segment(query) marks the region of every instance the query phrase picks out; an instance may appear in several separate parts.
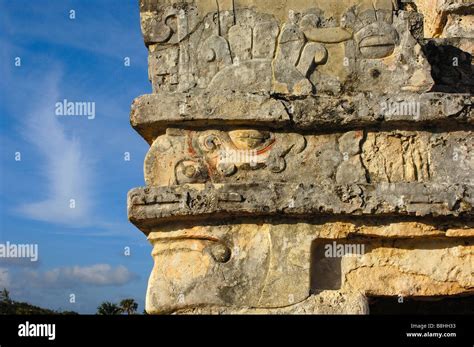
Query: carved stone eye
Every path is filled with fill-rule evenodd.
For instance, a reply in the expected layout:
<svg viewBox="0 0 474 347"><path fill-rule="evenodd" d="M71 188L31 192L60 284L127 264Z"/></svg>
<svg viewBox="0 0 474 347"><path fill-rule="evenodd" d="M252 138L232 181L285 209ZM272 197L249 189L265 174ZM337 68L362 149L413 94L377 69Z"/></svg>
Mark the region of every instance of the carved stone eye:
<svg viewBox="0 0 474 347"><path fill-rule="evenodd" d="M359 44L359 49L363 56L367 58L374 59L380 59L391 55L395 48L395 43L391 37L385 36L371 36L363 39Z"/></svg>
<svg viewBox="0 0 474 347"><path fill-rule="evenodd" d="M207 62L213 62L216 58L216 52L212 49L208 49L205 53L204 57Z"/></svg>
<svg viewBox="0 0 474 347"><path fill-rule="evenodd" d="M175 168L177 184L192 183L198 183L205 182L207 178L207 173L204 167L200 163L190 160L184 160L177 164L176 169Z"/></svg>
<svg viewBox="0 0 474 347"><path fill-rule="evenodd" d="M151 19L151 26L153 35L153 39L157 42L161 43L166 42L172 37L173 33L172 29L165 23L163 22L159 22L155 19Z"/></svg>
<svg viewBox="0 0 474 347"><path fill-rule="evenodd" d="M225 263L229 261L231 257L231 250L225 245L220 243L216 243L207 247L207 250L211 256L216 262L221 263Z"/></svg>
<svg viewBox="0 0 474 347"><path fill-rule="evenodd" d="M192 178L196 177L197 173L197 170L195 166L193 165L188 165L183 168L183 173L186 177L191 178Z"/></svg>
<svg viewBox="0 0 474 347"><path fill-rule="evenodd" d="M398 42L398 35L394 28L388 24L376 22L364 28L354 35L362 57L369 59L381 59L392 55Z"/></svg>
<svg viewBox="0 0 474 347"><path fill-rule="evenodd" d="M218 140L216 136L212 135L210 135L206 137L203 142L205 148L210 151L215 150L217 147Z"/></svg>

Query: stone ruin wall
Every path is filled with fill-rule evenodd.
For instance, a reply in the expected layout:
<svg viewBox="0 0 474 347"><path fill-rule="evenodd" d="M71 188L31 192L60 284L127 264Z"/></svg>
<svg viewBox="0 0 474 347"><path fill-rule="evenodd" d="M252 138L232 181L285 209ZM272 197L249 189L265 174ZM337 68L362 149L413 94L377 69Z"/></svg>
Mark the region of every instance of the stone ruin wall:
<svg viewBox="0 0 474 347"><path fill-rule="evenodd" d="M150 145L144 167L146 187L131 190L128 197L129 219L146 235L153 246L153 266L145 302L148 314L191 313L369 313L367 297L399 297L428 298L472 295L474 288L473 206L474 200L473 75L474 3L465 1L439 0L394 1L388 0L140 0L142 34L149 51L149 75L154 93L137 98L132 105L131 124ZM329 255L328 250L340 250L344 253Z"/></svg>

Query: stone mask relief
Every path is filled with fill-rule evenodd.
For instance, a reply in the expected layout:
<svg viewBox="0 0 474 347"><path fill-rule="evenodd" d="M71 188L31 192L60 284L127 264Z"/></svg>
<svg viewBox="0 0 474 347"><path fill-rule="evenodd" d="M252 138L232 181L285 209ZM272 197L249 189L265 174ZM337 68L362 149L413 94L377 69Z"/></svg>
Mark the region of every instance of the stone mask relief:
<svg viewBox="0 0 474 347"><path fill-rule="evenodd" d="M435 84L421 31L422 19L419 12L392 0L316 0L202 0L198 1L142 0L142 29L149 52L149 72L154 94L138 98L132 107L132 124L151 146L144 165L146 187L129 192L129 219L146 234L153 247L154 266L147 291L147 309L152 313L368 313L366 296L415 296L458 295L472 292L472 221L473 191L472 94L432 93ZM367 248L359 257L344 256L334 260L321 252L329 242L350 245L357 240Z"/></svg>

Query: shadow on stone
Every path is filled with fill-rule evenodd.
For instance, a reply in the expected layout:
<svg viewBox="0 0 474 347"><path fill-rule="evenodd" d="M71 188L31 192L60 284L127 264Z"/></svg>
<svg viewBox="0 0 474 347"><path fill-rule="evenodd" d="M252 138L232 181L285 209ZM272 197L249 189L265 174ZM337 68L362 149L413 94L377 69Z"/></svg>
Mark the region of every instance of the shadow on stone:
<svg viewBox="0 0 474 347"><path fill-rule="evenodd" d="M339 290L341 287L341 257L326 257L326 246L331 245L334 240L324 239L322 240L313 241L311 248L310 280L310 291L312 294L317 293L323 290Z"/></svg>
<svg viewBox="0 0 474 347"><path fill-rule="evenodd" d="M457 93L474 93L474 65L472 65L472 55L454 46L459 44L459 40L453 39L430 39L423 48L423 49L432 68L432 75L435 85L432 92Z"/></svg>

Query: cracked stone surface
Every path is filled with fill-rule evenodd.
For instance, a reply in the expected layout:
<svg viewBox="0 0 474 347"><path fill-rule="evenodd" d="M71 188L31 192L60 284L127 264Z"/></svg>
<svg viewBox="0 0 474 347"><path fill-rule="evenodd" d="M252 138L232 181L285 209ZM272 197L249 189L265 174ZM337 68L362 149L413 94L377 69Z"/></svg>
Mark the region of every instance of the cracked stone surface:
<svg viewBox="0 0 474 347"><path fill-rule="evenodd" d="M440 184L402 183L395 184L327 186L319 185L264 183L254 184L236 184L214 185L138 188L130 191L128 199L129 219L145 231L152 225L178 220L208 219L214 217L277 216L292 216L296 217L330 215L363 215L368 216L383 215L415 216L419 217L458 216L470 219L473 213L474 194L472 186Z"/></svg>
<svg viewBox="0 0 474 347"><path fill-rule="evenodd" d="M459 37L474 38L472 27L474 23L474 5L472 1L466 0L415 0L414 2L421 13L423 13L425 20L425 33L426 37Z"/></svg>
<svg viewBox="0 0 474 347"><path fill-rule="evenodd" d="M226 131L218 130L191 131L168 127L166 134L158 137L154 142L145 160L145 179L148 186L166 186L212 182L213 183L246 183L271 181L276 183L335 184L419 182L472 184L474 143L470 132L465 130L446 133L423 131L394 130L388 131L348 131L343 133L319 134L305 134L244 129Z"/></svg>
<svg viewBox="0 0 474 347"><path fill-rule="evenodd" d="M377 240L361 237L374 233L384 233L380 226L355 225L351 222L304 223L288 224L281 221L277 224L261 223L256 224L240 221L231 224L177 228L157 228L148 236L154 247L152 252L155 262L148 290L148 297L155 313L171 313L200 307L196 312L244 313L292 313L304 312L311 313L365 313L362 295L403 296L455 295L470 293L474 284L472 273L472 240L459 244L458 239L444 238L433 238L432 232L445 233L425 224L393 224L383 227L396 232L388 239ZM328 294L349 296L346 310L340 307L329 308L326 303L318 305L319 298ZM327 247L336 243L354 248L364 247L361 256L350 249L340 256L326 257ZM410 230L419 230L410 235Z"/></svg>
<svg viewBox="0 0 474 347"><path fill-rule="evenodd" d="M407 297L428 299L474 295L474 236L473 209L474 189L473 94L474 88L472 2L445 0L394 1L390 0L179 0L140 0L140 25L149 55L148 64L152 93L134 99L131 109L130 124L151 147L144 161L145 187L132 189L128 195L128 219L145 234L152 245L154 263L146 296L146 311L151 314L370 314L368 299L378 297Z"/></svg>
<svg viewBox="0 0 474 347"><path fill-rule="evenodd" d="M307 131L316 130L322 127L329 129L348 129L356 127L384 126L455 126L472 125L474 121L474 96L467 94L430 93L426 94L399 94L392 96L379 96L360 94L338 98L327 96L311 95L303 99L289 100L265 94L253 94L218 90L214 93L158 93L139 97L133 103L131 113L131 123L138 133L151 144L158 135L165 133L166 129L175 125L194 127L251 126L260 126L276 129Z"/></svg>

